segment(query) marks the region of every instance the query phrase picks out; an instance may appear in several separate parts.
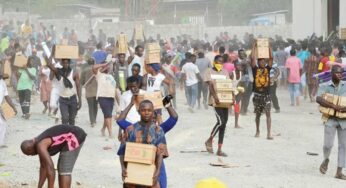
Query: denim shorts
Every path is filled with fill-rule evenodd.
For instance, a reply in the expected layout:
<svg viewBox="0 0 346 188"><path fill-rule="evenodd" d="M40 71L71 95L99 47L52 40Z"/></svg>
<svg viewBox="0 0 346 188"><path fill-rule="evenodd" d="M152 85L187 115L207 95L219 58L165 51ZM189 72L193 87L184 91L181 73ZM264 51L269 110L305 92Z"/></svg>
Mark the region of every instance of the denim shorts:
<svg viewBox="0 0 346 188"><path fill-rule="evenodd" d="M104 118L111 118L112 116L113 109L114 103L114 98L104 97L98 97L98 101L100 105L102 111L104 115Z"/></svg>
<svg viewBox="0 0 346 188"><path fill-rule="evenodd" d="M71 175L76 161L78 157L80 151L83 145L83 143L81 143L79 147L76 149L72 151L68 151L68 147L67 144L65 145L60 153L58 161L58 174L61 175Z"/></svg>

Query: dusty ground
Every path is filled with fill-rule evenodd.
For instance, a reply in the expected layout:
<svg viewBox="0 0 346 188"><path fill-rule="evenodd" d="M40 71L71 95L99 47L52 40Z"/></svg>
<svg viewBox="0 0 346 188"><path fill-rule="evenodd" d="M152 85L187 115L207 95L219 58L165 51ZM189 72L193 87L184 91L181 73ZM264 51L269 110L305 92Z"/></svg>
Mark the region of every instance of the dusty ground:
<svg viewBox="0 0 346 188"><path fill-rule="evenodd" d="M327 187L331 188L344 187L346 182L333 178L336 170L337 146L332 152L329 170L326 175L321 175L318 170L322 157L323 128L321 124L320 115L315 104L305 101L298 108L289 106L289 99L286 91L279 91L281 114L272 114L273 131L277 134L281 132L281 136L276 136L274 141L269 141L265 139L266 130L264 117L261 124L262 133L260 138L254 138L255 129L254 124L254 115L250 113L246 116L241 116L240 123L243 129L234 129L234 116L230 117L225 138L224 149L229 155L224 161L238 167L228 168L211 167L208 163L217 161L217 156L201 152L195 153L179 153L184 150L193 150L197 151L204 150L204 143L215 123L215 118L212 110L200 110L193 114L188 113L182 93L178 98L179 112L180 118L178 124L167 136L169 147L170 157L165 160L168 176L168 188L192 188L198 180L210 177L215 177L221 180L229 187L247 187L252 188L259 187L268 188L266 187L281 188L292 187L296 188L303 187ZM78 113L77 125L84 129L89 134L75 166L73 177L73 187L86 187L97 188L105 187L116 188L121 187L120 167L116 153L119 144L115 139L109 140L100 136L101 116L101 110L99 112L97 128L90 128L88 121L87 106L85 102L82 110ZM41 114L42 106L36 95L32 109L32 117L30 121L23 120L19 116L9 121L9 125L7 141L7 148L0 149L0 187L35 187L38 179L39 162L37 157L27 157L20 152L19 145L22 140L34 137L46 128L54 124L53 119ZM308 156L307 152L319 153L319 156ZM113 150L102 150L106 146L110 146Z"/></svg>

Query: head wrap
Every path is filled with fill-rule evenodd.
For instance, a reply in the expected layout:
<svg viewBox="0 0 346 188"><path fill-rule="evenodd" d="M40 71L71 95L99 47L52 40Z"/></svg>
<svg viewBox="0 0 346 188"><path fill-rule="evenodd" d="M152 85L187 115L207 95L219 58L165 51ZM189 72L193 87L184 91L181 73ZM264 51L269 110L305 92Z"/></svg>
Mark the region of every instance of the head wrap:
<svg viewBox="0 0 346 188"><path fill-rule="evenodd" d="M99 50L100 51L95 51L92 55L92 56L95 60L95 64L102 64L106 59L108 55L105 51Z"/></svg>
<svg viewBox="0 0 346 188"><path fill-rule="evenodd" d="M160 73L161 67L159 63L155 63L153 64L149 64L154 71L158 73L159 71Z"/></svg>

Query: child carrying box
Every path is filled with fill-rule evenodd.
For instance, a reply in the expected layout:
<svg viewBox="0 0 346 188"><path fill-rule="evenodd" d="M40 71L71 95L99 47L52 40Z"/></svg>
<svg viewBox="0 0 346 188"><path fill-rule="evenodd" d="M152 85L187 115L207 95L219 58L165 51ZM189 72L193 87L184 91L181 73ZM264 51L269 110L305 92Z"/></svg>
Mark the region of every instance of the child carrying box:
<svg viewBox="0 0 346 188"><path fill-rule="evenodd" d="M168 153L166 143L166 141L163 130L152 121L154 116L154 106L152 102L148 100L143 100L139 105L139 112L141 117L140 121L128 127L125 132L123 139L125 143L126 151L125 153L119 153L121 166L122 166L122 176L125 183L125 187L131 188L144 187L160 188L158 178L160 174L162 162L163 158L168 157Z"/></svg>

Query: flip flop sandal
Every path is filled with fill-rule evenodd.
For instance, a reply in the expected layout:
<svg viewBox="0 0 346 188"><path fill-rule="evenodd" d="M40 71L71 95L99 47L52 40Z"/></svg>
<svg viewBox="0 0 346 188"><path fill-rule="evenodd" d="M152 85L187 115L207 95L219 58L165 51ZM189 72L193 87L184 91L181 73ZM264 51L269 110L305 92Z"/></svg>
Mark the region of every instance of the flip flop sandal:
<svg viewBox="0 0 346 188"><path fill-rule="evenodd" d="M335 178L343 180L346 180L346 176L342 174L340 175L336 175Z"/></svg>

